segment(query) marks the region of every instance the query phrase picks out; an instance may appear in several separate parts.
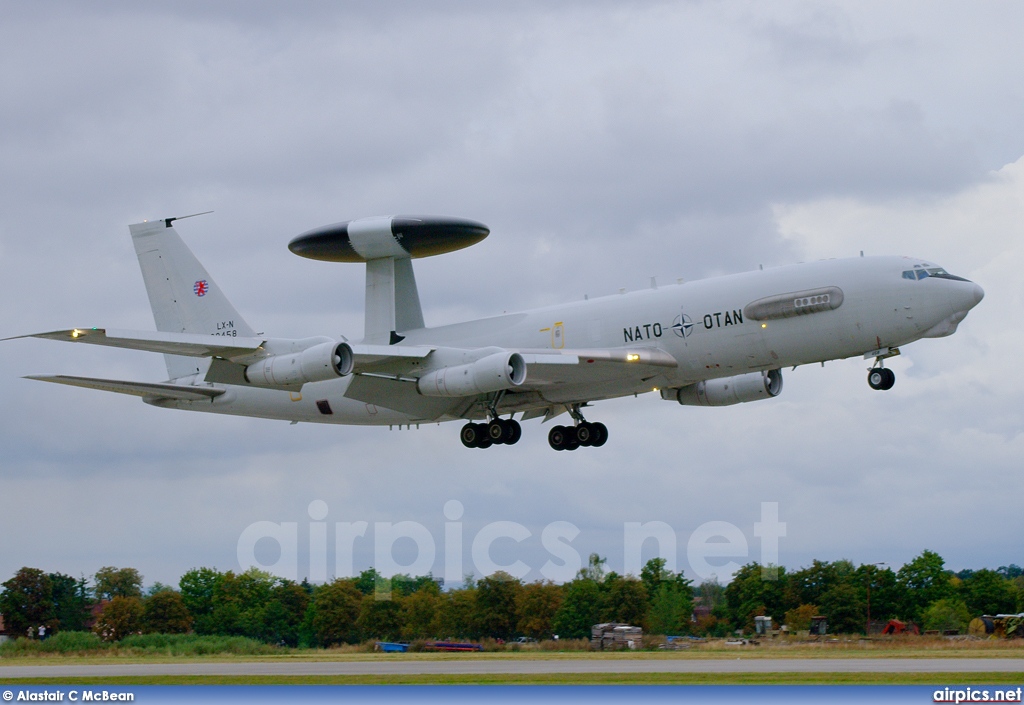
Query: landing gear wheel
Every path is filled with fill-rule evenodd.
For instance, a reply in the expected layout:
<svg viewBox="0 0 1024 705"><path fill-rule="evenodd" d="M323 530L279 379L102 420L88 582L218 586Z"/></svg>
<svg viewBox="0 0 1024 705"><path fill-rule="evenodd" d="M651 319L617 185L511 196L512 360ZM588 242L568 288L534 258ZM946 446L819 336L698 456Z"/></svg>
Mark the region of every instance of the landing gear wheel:
<svg viewBox="0 0 1024 705"><path fill-rule="evenodd" d="M895 375L893 371L887 368L874 368L869 371L868 379L868 383L871 388L877 390L887 390L892 388L895 383Z"/></svg>
<svg viewBox="0 0 1024 705"><path fill-rule="evenodd" d="M488 436L488 423L478 423L474 424L477 430L477 437L478 439L475 447L480 448L489 448L493 443L492 439Z"/></svg>
<svg viewBox="0 0 1024 705"><path fill-rule="evenodd" d="M506 422L501 419L496 419L489 423L486 428L487 432L487 437L495 444L502 444L506 443L506 438L509 434L509 430Z"/></svg>
<svg viewBox="0 0 1024 705"><path fill-rule="evenodd" d="M473 448L477 447L479 436L476 424L472 423L467 423L462 428L460 432L460 439L464 446L468 448Z"/></svg>
<svg viewBox="0 0 1024 705"><path fill-rule="evenodd" d="M567 433L567 427L558 425L553 427L549 432L548 437L549 444L554 450L561 451L566 449Z"/></svg>
<svg viewBox="0 0 1024 705"><path fill-rule="evenodd" d="M591 424L591 430L592 438L590 444L593 447L601 447L608 441L608 428L602 423L596 422Z"/></svg>
<svg viewBox="0 0 1024 705"><path fill-rule="evenodd" d="M508 429L508 433L505 437L505 444L510 445L516 444L522 436L522 428L519 422L511 418L506 424Z"/></svg>
<svg viewBox="0 0 1024 705"><path fill-rule="evenodd" d="M577 434L577 427L565 427L565 442L564 449L568 451L573 451L580 447L581 443Z"/></svg>
<svg viewBox="0 0 1024 705"><path fill-rule="evenodd" d="M595 438L592 424L587 422L582 422L577 425L575 429L577 440L580 446L592 446Z"/></svg>

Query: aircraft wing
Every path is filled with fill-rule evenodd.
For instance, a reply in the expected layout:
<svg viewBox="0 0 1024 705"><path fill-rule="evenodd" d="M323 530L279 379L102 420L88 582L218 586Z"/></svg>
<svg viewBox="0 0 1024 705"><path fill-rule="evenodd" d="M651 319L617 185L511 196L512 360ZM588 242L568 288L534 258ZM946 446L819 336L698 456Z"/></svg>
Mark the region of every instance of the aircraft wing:
<svg viewBox="0 0 1024 705"><path fill-rule="evenodd" d="M353 357L353 371L357 373L377 373L386 374L392 370L400 374L408 368L409 362L425 358L437 348L428 346L353 344L350 347Z"/></svg>
<svg viewBox="0 0 1024 705"><path fill-rule="evenodd" d="M264 341L260 338L234 337L200 334L105 329L99 328L77 328L15 337L4 340L29 337L122 348L194 357L223 357L228 359L250 355L258 351Z"/></svg>
<svg viewBox="0 0 1024 705"><path fill-rule="evenodd" d="M677 365L677 361L662 349L645 347L633 349L507 349L521 355L527 366L526 380L503 397L502 408L507 410L546 409L555 401L575 400L581 387L587 390L602 390L606 386L630 385L639 380L652 378ZM463 416L477 403L478 396L454 397L426 396L418 393L416 379L422 372L421 358L425 358L433 349L408 346L369 346L353 345L354 375L345 393L346 397L409 414L418 420L429 420L447 416ZM585 392L578 400L587 401Z"/></svg>
<svg viewBox="0 0 1024 705"><path fill-rule="evenodd" d="M666 368L674 368L679 365L673 356L658 348L639 347L635 349L613 348L585 349L542 350L524 349L515 350L522 355L527 365L527 378L521 388L542 390L550 385L600 382L625 377L641 378L663 373Z"/></svg>
<svg viewBox="0 0 1024 705"><path fill-rule="evenodd" d="M210 400L225 393L224 389L197 386L112 380L64 375L32 375L24 378L42 381L145 397L177 399L191 401Z"/></svg>

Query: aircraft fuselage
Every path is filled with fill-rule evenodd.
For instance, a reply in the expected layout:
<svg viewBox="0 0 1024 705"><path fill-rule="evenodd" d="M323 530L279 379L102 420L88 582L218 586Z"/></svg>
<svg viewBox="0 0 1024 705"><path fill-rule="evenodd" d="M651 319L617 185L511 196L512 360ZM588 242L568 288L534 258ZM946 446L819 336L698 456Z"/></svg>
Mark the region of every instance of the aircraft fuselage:
<svg viewBox="0 0 1024 705"><path fill-rule="evenodd" d="M948 336L984 293L975 283L947 275L908 277L905 273L937 268L923 261L904 257L860 257L809 262L652 288L449 325L405 331L401 345L427 345L469 349L486 347L540 350L617 348L626 351L656 347L676 360L676 367L661 367L657 374L639 380L624 378L570 380L521 395L508 393L497 408L504 413L583 400L594 401L689 385L702 381L852 357L879 350L894 349L922 338ZM159 406L303 422L375 425L395 425L461 418L486 418L482 407L436 418L396 411L345 396L353 376L305 384L299 392L229 385L226 393L211 400L193 401L159 399ZM807 293L796 304L806 310L784 310L795 293Z"/></svg>

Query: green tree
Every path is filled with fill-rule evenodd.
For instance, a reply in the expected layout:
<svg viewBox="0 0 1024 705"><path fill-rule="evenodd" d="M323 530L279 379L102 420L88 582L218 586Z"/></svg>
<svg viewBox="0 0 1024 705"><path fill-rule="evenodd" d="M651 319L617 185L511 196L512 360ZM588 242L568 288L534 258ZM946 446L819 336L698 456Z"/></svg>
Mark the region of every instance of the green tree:
<svg viewBox="0 0 1024 705"><path fill-rule="evenodd" d="M3 583L4 590L0 597L0 614L3 614L8 634L12 636L27 636L31 633L32 638L37 635L39 627L45 627L47 631L55 629L58 623L52 599L52 582L49 576L41 570L23 566L11 579Z"/></svg>
<svg viewBox="0 0 1024 705"><path fill-rule="evenodd" d="M475 623L476 607L476 587L467 587L462 589L448 591L440 596L437 621L434 631L435 636L447 638L466 638L475 636L479 633Z"/></svg>
<svg viewBox="0 0 1024 705"><path fill-rule="evenodd" d="M851 582L845 581L834 585L821 596L820 610L827 619L829 633L850 634L864 631L866 624L866 605L861 598L861 594Z"/></svg>
<svg viewBox="0 0 1024 705"><path fill-rule="evenodd" d="M522 582L501 570L489 576L481 579L476 585L475 625L479 635L508 640L515 635L518 618L516 611L517 597L522 588Z"/></svg>
<svg viewBox="0 0 1024 705"><path fill-rule="evenodd" d="M169 591L176 592L176 590L173 586L164 584L158 581L145 590L145 596L149 597L161 592Z"/></svg>
<svg viewBox="0 0 1024 705"><path fill-rule="evenodd" d="M819 615L818 606L803 604L786 612L784 618L784 624L789 628L790 632L807 631L810 627L812 617Z"/></svg>
<svg viewBox="0 0 1024 705"><path fill-rule="evenodd" d="M974 572L969 578L963 580L959 591L969 612L974 615L1010 613L1016 609L1016 592L1012 582L996 571L982 569Z"/></svg>
<svg viewBox="0 0 1024 705"><path fill-rule="evenodd" d="M401 636L405 639L425 639L437 636L439 624L439 616L441 601L441 595L437 582L431 582L423 585L416 591L407 597L402 599L400 604L401 612L400 620L402 625Z"/></svg>
<svg viewBox="0 0 1024 705"><path fill-rule="evenodd" d="M562 587L552 582L535 582L524 585L518 596L516 609L519 619L517 626L517 633L537 639L550 638L553 633L553 620L563 601L564 591Z"/></svg>
<svg viewBox="0 0 1024 705"><path fill-rule="evenodd" d="M223 574L213 569L203 567L187 571L180 579L179 586L183 601L189 612L194 617L194 628L197 634L208 635L217 633L213 618L214 601L214 595L220 582L223 578Z"/></svg>
<svg viewBox="0 0 1024 705"><path fill-rule="evenodd" d="M280 580L271 590L270 599L263 613L263 624L260 637L270 643L298 646L301 635L301 628L311 599L310 594L302 585L288 580Z"/></svg>
<svg viewBox="0 0 1024 705"><path fill-rule="evenodd" d="M640 579L648 595L652 597L656 594L663 580L670 580L674 578L674 574L669 571L665 568L666 563L666 559L659 557L649 560L641 570Z"/></svg>
<svg viewBox="0 0 1024 705"><path fill-rule="evenodd" d="M143 600L142 628L145 633L180 634L189 632L192 626L193 620L180 593L172 590L161 590Z"/></svg>
<svg viewBox="0 0 1024 705"><path fill-rule="evenodd" d="M141 599L137 597L130 597L116 596L104 604L95 624L92 630L103 640L109 642L119 641L129 635L138 634L142 632L144 610Z"/></svg>
<svg viewBox="0 0 1024 705"><path fill-rule="evenodd" d="M267 572L255 568L251 568L237 575L230 571L220 575L212 584L209 617L202 619L202 628L212 634L245 636L256 639L269 639L265 633L266 611L272 600L273 591L278 582L276 578Z"/></svg>
<svg viewBox="0 0 1024 705"><path fill-rule="evenodd" d="M960 633L964 632L971 619L971 615L966 605L961 600L945 598L936 601L927 607L923 613L923 625L926 630L950 631L954 630Z"/></svg>
<svg viewBox="0 0 1024 705"><path fill-rule="evenodd" d="M931 604L939 600L952 597L954 591L950 581L951 573L944 568L944 560L936 553L926 549L922 554L900 568L897 574L897 585L900 592L900 613L902 618L920 623L925 609Z"/></svg>
<svg viewBox="0 0 1024 705"><path fill-rule="evenodd" d="M602 621L623 623L638 626L642 625L648 609L648 595L641 581L630 576L620 576L614 573L609 573L602 585Z"/></svg>
<svg viewBox="0 0 1024 705"><path fill-rule="evenodd" d="M590 638L592 626L601 622L601 586L592 578L578 577L565 586L565 596L552 621L552 632L563 638Z"/></svg>
<svg viewBox="0 0 1024 705"><path fill-rule="evenodd" d="M401 601L405 599L394 593L390 599L377 599L376 595L364 595L361 600L360 609L356 625L362 640L372 639L386 641L394 641L400 638L402 629L401 614Z"/></svg>
<svg viewBox="0 0 1024 705"><path fill-rule="evenodd" d="M224 594L225 599L230 599L238 609L240 633L250 638L267 640L268 636L265 633L266 611L272 599L278 580L268 572L253 567L236 576L234 581L223 581L220 587ZM229 587L233 592L228 594Z"/></svg>
<svg viewBox="0 0 1024 705"><path fill-rule="evenodd" d="M650 602L647 614L645 627L650 633L668 635L678 635L690 632L690 620L693 610L692 593L688 586L680 586L677 581L662 581Z"/></svg>
<svg viewBox="0 0 1024 705"><path fill-rule="evenodd" d="M726 602L729 620L735 626L749 632L754 631L754 617L759 615L777 617L785 613L784 589L787 582L785 568L778 566L778 580L765 580L762 576L762 566L755 562L741 566L725 590Z"/></svg>
<svg viewBox="0 0 1024 705"><path fill-rule="evenodd" d="M101 600L110 600L116 597L129 597L142 598L143 579L139 571L133 568L117 568L110 566L106 566L97 571L95 575L95 593L97 598Z"/></svg>
<svg viewBox="0 0 1024 705"><path fill-rule="evenodd" d="M789 610L801 604L821 604L823 595L840 583L850 579L855 573L854 567L850 561L844 560L833 562L826 562L814 560L810 566L788 574L786 579L785 596L785 605Z"/></svg>
<svg viewBox="0 0 1024 705"><path fill-rule="evenodd" d="M359 635L357 624L363 596L352 580L337 579L333 582L317 587L313 596L311 625L318 644L322 646L330 646L343 643L358 643Z"/></svg>
<svg viewBox="0 0 1024 705"><path fill-rule="evenodd" d="M865 564L858 567L854 574L853 583L863 597L865 604L865 625L867 618L867 609L870 605L870 614L872 621L886 621L899 616L900 610L901 593L897 581L896 573L889 567L882 568L871 564ZM867 593L870 585L870 594Z"/></svg>
<svg viewBox="0 0 1024 705"><path fill-rule="evenodd" d="M697 597L699 597L701 606L706 607L713 613L718 607L726 605L725 589L719 582L716 576L710 578L703 581L696 589Z"/></svg>
<svg viewBox="0 0 1024 705"><path fill-rule="evenodd" d="M389 591L391 588L391 581L385 578L373 568L368 568L360 573L354 580L354 585L362 594L366 595L381 591Z"/></svg>
<svg viewBox="0 0 1024 705"><path fill-rule="evenodd" d="M58 623L58 629L66 631L82 631L86 629L86 624L90 618L90 608L93 603L85 578L77 580L70 576L59 573L53 573L48 576L51 583L51 597L54 608L54 614Z"/></svg>

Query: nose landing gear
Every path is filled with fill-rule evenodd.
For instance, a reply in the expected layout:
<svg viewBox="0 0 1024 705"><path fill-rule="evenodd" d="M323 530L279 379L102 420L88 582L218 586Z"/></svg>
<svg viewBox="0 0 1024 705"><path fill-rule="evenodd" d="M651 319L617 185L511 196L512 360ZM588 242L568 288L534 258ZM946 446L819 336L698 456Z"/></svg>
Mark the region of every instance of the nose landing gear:
<svg viewBox="0 0 1024 705"><path fill-rule="evenodd" d="M880 367L870 369L868 376L868 383L871 388L877 390L887 390L892 388L895 383L895 374L891 369Z"/></svg>
<svg viewBox="0 0 1024 705"><path fill-rule="evenodd" d="M883 347L864 354L864 359L876 358L874 364L868 371L868 383L871 388L875 390L889 390L895 385L895 375L892 370L884 367L884 359L899 355L901 351L896 347Z"/></svg>

